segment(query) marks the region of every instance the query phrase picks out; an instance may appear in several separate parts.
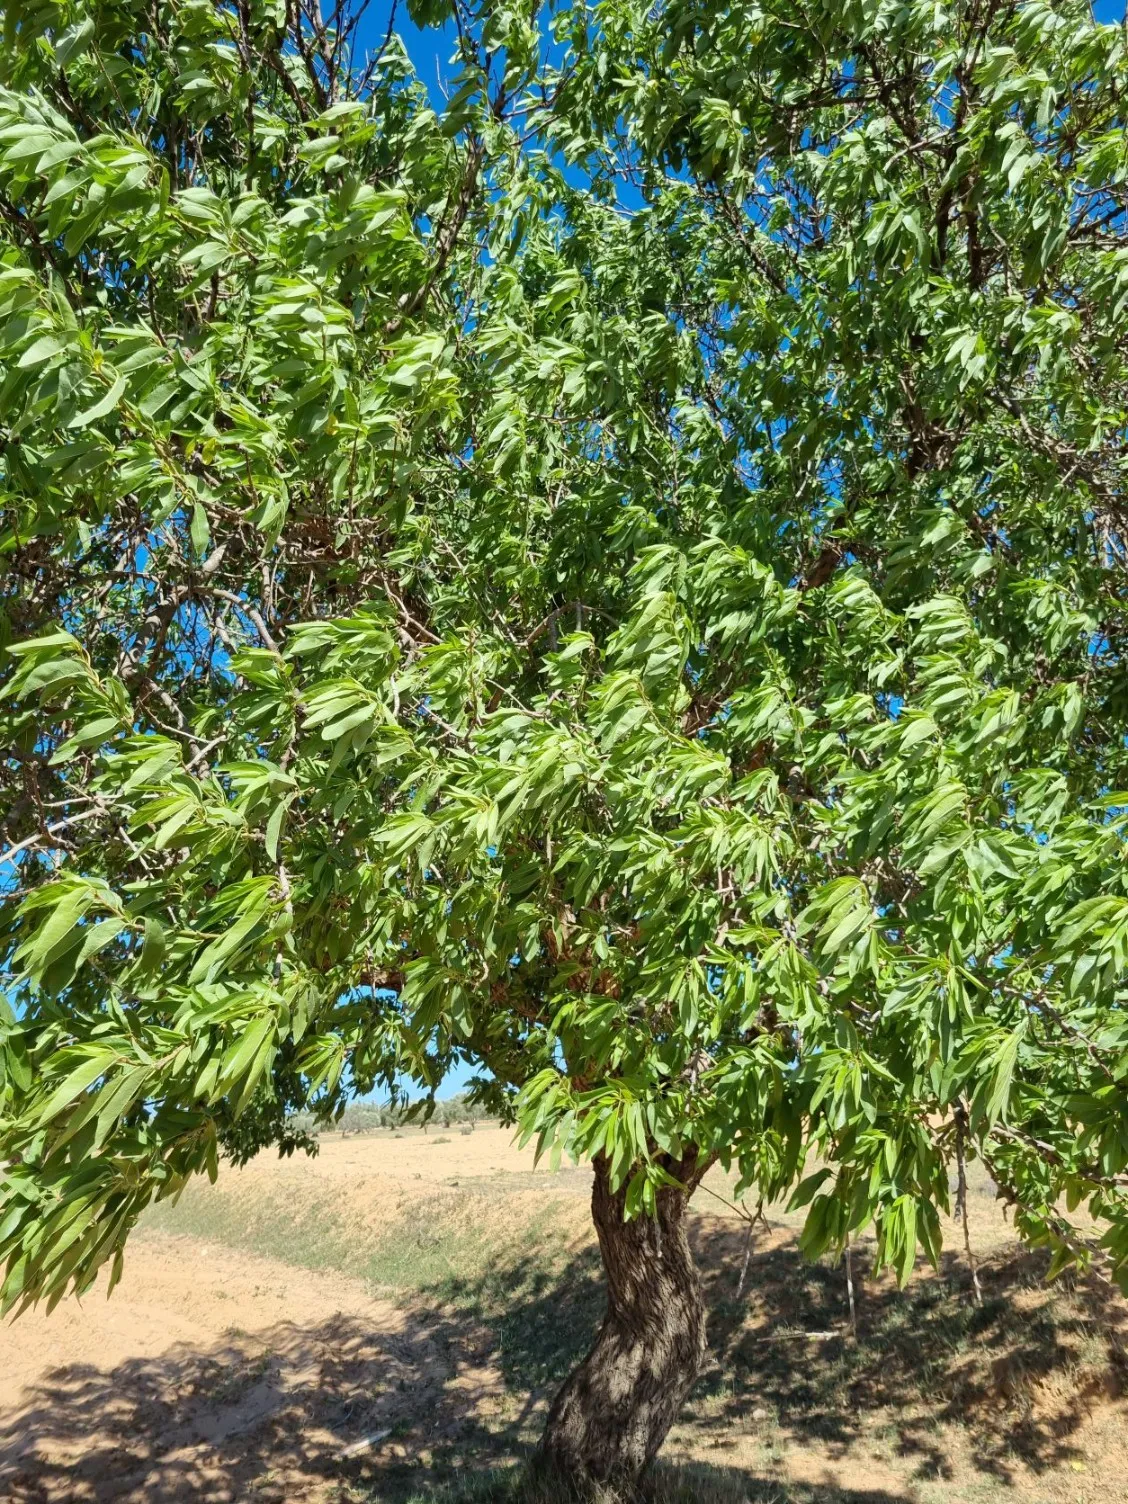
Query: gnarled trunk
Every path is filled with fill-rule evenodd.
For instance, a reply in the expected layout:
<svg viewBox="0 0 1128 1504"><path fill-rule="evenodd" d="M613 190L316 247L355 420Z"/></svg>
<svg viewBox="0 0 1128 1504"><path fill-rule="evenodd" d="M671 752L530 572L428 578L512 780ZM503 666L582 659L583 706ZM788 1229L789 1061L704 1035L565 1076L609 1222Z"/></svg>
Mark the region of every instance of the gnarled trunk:
<svg viewBox="0 0 1128 1504"><path fill-rule="evenodd" d="M658 1451L701 1369L706 1350L705 1307L684 1224L689 1190L665 1188L657 1196L657 1217L624 1221L624 1191L610 1191L607 1161L601 1157L595 1163L592 1209L607 1280L608 1307L591 1352L567 1380L551 1407L537 1462L543 1470L583 1491L597 1484L631 1488ZM670 1169L691 1191L699 1177L693 1156Z"/></svg>

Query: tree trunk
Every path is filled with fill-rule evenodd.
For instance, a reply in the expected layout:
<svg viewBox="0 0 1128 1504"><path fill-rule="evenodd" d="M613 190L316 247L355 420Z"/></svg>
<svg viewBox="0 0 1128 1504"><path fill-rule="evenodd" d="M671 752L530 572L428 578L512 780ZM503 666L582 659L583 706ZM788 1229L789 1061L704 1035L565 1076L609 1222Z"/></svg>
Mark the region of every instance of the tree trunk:
<svg viewBox="0 0 1128 1504"><path fill-rule="evenodd" d="M551 1407L537 1460L542 1470L582 1493L599 1484L630 1490L658 1452L702 1366L706 1350L705 1307L686 1232L685 1213L689 1195L699 1178L694 1155L669 1169L688 1189L664 1188L658 1195L657 1217L624 1221L624 1191L611 1192L607 1161L601 1156L595 1163L592 1209L607 1281L608 1308L590 1353L565 1383Z"/></svg>

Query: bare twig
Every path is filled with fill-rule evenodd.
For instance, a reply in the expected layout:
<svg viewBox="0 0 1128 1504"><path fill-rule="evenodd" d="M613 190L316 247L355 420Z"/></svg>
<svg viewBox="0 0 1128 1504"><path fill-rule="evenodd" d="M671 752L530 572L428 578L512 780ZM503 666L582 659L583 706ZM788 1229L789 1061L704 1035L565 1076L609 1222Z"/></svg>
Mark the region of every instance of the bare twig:
<svg viewBox="0 0 1128 1504"><path fill-rule="evenodd" d="M967 1191L965 1145L966 1138L967 1112L965 1105L961 1102L956 1105L954 1114L956 1134L957 1174L957 1209L961 1219L965 1251L972 1279L973 1301L977 1307L982 1306L983 1298L976 1262L971 1246L967 1205Z"/></svg>
<svg viewBox="0 0 1128 1504"><path fill-rule="evenodd" d="M754 1219L749 1219L746 1229L745 1245L742 1262L736 1293L736 1300L740 1300L742 1296L749 1266L752 1247L754 1224Z"/></svg>
<svg viewBox="0 0 1128 1504"><path fill-rule="evenodd" d="M857 1323L855 1294L852 1265L852 1246L849 1233L847 1233L844 1252L844 1259L848 1298L850 1329L853 1342L857 1342Z"/></svg>
<svg viewBox="0 0 1128 1504"><path fill-rule="evenodd" d="M7 863L15 869L17 865L15 858L22 852L34 846L44 839L105 812L104 807L99 805L58 821L53 822L16 844L0 855L0 865Z"/></svg>

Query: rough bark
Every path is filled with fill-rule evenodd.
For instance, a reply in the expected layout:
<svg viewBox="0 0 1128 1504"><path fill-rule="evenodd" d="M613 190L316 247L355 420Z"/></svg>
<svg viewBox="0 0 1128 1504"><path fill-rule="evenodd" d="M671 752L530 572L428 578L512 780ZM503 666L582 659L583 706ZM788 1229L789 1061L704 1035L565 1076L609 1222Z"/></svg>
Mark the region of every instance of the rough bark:
<svg viewBox="0 0 1128 1504"><path fill-rule="evenodd" d="M661 1446L703 1364L706 1351L705 1307L686 1232L685 1215L689 1194L700 1175L693 1157L669 1168L688 1189L665 1188L658 1194L657 1217L624 1221L624 1192L610 1190L607 1161L597 1159L591 1205L607 1282L607 1310L590 1353L563 1385L551 1408L537 1461L544 1472L584 1493L599 1485L631 1490Z"/></svg>

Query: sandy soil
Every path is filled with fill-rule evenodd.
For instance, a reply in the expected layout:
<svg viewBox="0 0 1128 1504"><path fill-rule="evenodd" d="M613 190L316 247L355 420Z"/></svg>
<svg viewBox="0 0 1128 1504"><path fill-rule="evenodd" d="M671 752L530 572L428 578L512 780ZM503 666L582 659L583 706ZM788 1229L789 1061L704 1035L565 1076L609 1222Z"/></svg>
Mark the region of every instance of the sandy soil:
<svg viewBox="0 0 1128 1504"><path fill-rule="evenodd" d="M350 1419L367 1377L396 1370L404 1318L389 1304L372 1300L356 1282L292 1270L281 1264L183 1239L144 1240L131 1252L127 1274L112 1301L92 1293L82 1304L64 1303L49 1316L33 1312L4 1333L0 1390L0 1485L11 1500L235 1500L269 1450L280 1498L313 1498L308 1484L331 1469L334 1456L357 1435Z"/></svg>
<svg viewBox="0 0 1128 1504"><path fill-rule="evenodd" d="M109 1301L96 1289L81 1302L65 1301L49 1315L37 1309L0 1329L0 1499L25 1503L120 1500L132 1504L243 1499L253 1484L255 1498L300 1502L338 1494L341 1481L363 1472L366 1455L408 1455L389 1432L429 1411L432 1435L456 1436L469 1409L479 1416L501 1406L503 1386L487 1355L490 1334L475 1330L429 1336L405 1306L374 1298L365 1284L333 1273L314 1272L200 1240L141 1233L131 1242L122 1282ZM516 1151L507 1132L484 1127L440 1145L437 1131L375 1138L328 1138L316 1160L262 1157L238 1173L251 1187L267 1176L282 1195L313 1182L364 1209L366 1222L395 1214L420 1187L487 1175L532 1176L532 1154Z"/></svg>

